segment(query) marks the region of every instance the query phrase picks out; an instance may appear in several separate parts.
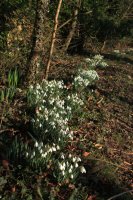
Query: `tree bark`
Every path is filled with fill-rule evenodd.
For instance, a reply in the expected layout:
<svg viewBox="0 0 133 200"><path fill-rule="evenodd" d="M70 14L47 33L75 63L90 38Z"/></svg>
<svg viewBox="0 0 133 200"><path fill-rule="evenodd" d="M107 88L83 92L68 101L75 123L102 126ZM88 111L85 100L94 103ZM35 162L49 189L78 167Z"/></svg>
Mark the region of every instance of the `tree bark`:
<svg viewBox="0 0 133 200"><path fill-rule="evenodd" d="M45 37L44 37L46 30L45 28L47 19L46 15L48 10L49 0L37 0L36 9L36 14L35 19L34 28L32 36L32 46L30 55L28 61L27 65L28 69L28 71L26 77L26 84L28 81L28 85L36 82L37 76L40 66L43 62L43 55L44 49Z"/></svg>
<svg viewBox="0 0 133 200"><path fill-rule="evenodd" d="M77 0L77 5L74 11L73 18L70 31L67 37L64 45L62 49L64 53L67 52L69 46L74 35L76 28L77 22L77 18L79 11L81 3L81 0Z"/></svg>

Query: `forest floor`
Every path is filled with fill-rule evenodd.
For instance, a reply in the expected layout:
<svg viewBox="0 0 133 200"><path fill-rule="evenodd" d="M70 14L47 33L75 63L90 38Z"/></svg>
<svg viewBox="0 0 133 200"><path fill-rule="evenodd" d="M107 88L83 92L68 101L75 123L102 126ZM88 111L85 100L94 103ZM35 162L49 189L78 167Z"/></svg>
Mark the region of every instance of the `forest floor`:
<svg viewBox="0 0 133 200"><path fill-rule="evenodd" d="M98 199L100 200L104 200L116 194L133 189L133 51L130 55L126 54L123 56L119 56L109 53L104 55L109 66L103 69L99 67L95 70L98 72L100 78L95 87L88 88L88 98L85 113L85 117L77 125L77 130L75 133L77 137L77 141L74 141L74 148L81 152L84 158L85 165L88 173L78 182L88 190L88 200ZM84 57L74 57L69 59L74 61L72 63L64 64L66 71L72 74L75 65L80 63L83 65ZM131 192L130 194L121 196L117 199L129 200L133 199ZM57 70L61 74L65 74L65 71L62 71L63 67L59 70L58 65L52 70L55 74ZM87 199L83 197L81 199Z"/></svg>
<svg viewBox="0 0 133 200"><path fill-rule="evenodd" d="M133 67L133 60L127 60L121 59L113 58L106 60L109 65L106 69L98 69L97 71L101 79L97 83L97 85L92 95L88 99L88 117L87 123L83 125L82 130L85 139L84 146L86 145L86 151L89 151L90 153L86 162L88 163L88 186L90 182L90 178L94 181L92 185L100 195L106 193L107 197L111 196L113 194L119 193L119 189L122 187L129 188L133 188L133 161L133 103ZM132 199L133 197L128 196L127 199ZM88 145L89 141L92 141L91 145ZM126 199L126 195L121 198ZM94 163L92 166L92 160Z"/></svg>
<svg viewBox="0 0 133 200"><path fill-rule="evenodd" d="M81 188L78 194L79 196L73 199L75 200L105 200L114 195L133 189L133 116L133 51L131 55L119 56L108 54L104 55L105 59L109 66L105 68L98 67L96 70L98 73L100 78L94 87L88 89L88 97L82 118L74 125L76 130L74 133L78 139L74 141L73 147L78 153L78 151L82 152L84 163L87 172L88 173L78 179L77 187ZM52 72L50 75L50 79L55 77L60 78L70 77L71 82L71 76L74 72L77 65L84 65L84 56L68 56L53 64ZM23 97L19 98L11 105L7 119L2 116L1 124L2 129L7 129L7 133L15 124L15 131L20 131L25 133L26 127L21 127L22 120L25 120L25 114L22 114L21 110L23 109ZM119 199L128 200L133 199L132 192L119 197ZM66 199L66 192L62 195L62 199ZM13 108L18 104L17 110ZM5 128L5 124L9 126Z"/></svg>

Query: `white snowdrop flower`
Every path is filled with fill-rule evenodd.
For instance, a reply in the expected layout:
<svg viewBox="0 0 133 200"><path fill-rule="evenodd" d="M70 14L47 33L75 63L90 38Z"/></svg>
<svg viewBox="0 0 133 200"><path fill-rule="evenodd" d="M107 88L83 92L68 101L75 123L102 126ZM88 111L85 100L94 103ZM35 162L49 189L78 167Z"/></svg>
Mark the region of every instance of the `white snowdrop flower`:
<svg viewBox="0 0 133 200"><path fill-rule="evenodd" d="M57 113L56 116L56 118L59 118L59 113Z"/></svg>
<svg viewBox="0 0 133 200"><path fill-rule="evenodd" d="M39 84L37 82L37 84L36 88L39 89L41 88Z"/></svg>
<svg viewBox="0 0 133 200"><path fill-rule="evenodd" d="M65 170L66 166L65 161L62 165Z"/></svg>
<svg viewBox="0 0 133 200"><path fill-rule="evenodd" d="M62 173L63 177L65 174L65 172L63 170Z"/></svg>
<svg viewBox="0 0 133 200"><path fill-rule="evenodd" d="M120 51L116 49L115 51L114 49L114 53L118 53L119 55Z"/></svg>
<svg viewBox="0 0 133 200"><path fill-rule="evenodd" d="M30 89L33 89L33 85L32 86L31 84Z"/></svg>
<svg viewBox="0 0 133 200"><path fill-rule="evenodd" d="M71 158L72 156L70 153L68 157Z"/></svg>
<svg viewBox="0 0 133 200"><path fill-rule="evenodd" d="M40 150L40 154L42 154L43 150L41 148Z"/></svg>
<svg viewBox="0 0 133 200"><path fill-rule="evenodd" d="M62 153L61 158L64 159L65 159L64 155Z"/></svg>
<svg viewBox="0 0 133 200"><path fill-rule="evenodd" d="M46 158L46 153L42 154L43 159L45 156Z"/></svg>
<svg viewBox="0 0 133 200"><path fill-rule="evenodd" d="M73 157L72 161L75 162L76 161L76 157Z"/></svg>
<svg viewBox="0 0 133 200"><path fill-rule="evenodd" d="M68 172L71 173L72 173L72 169L70 168Z"/></svg>
<svg viewBox="0 0 133 200"><path fill-rule="evenodd" d="M86 169L82 166L80 168L81 173L86 173Z"/></svg>
<svg viewBox="0 0 133 200"><path fill-rule="evenodd" d="M58 149L56 150L60 150L60 148L58 144L56 148Z"/></svg>
<svg viewBox="0 0 133 200"><path fill-rule="evenodd" d="M78 167L78 163L76 163L75 166L76 169Z"/></svg>
<svg viewBox="0 0 133 200"><path fill-rule="evenodd" d="M52 149L51 147L48 151L52 153Z"/></svg>
<svg viewBox="0 0 133 200"><path fill-rule="evenodd" d="M81 162L81 158L78 157L77 160L77 162Z"/></svg>
<svg viewBox="0 0 133 200"><path fill-rule="evenodd" d="M48 153L46 152L44 153L45 157L46 157Z"/></svg>
<svg viewBox="0 0 133 200"><path fill-rule="evenodd" d="M42 126L41 122L39 125L40 129Z"/></svg>
<svg viewBox="0 0 133 200"><path fill-rule="evenodd" d="M92 60L89 58L85 58L86 63L87 62L90 62Z"/></svg>
<svg viewBox="0 0 133 200"><path fill-rule="evenodd" d="M33 158L35 155L35 150L33 153Z"/></svg>
<svg viewBox="0 0 133 200"><path fill-rule="evenodd" d="M27 153L26 151L26 157L30 156L29 155L28 151Z"/></svg>
<svg viewBox="0 0 133 200"><path fill-rule="evenodd" d="M43 110L41 109L43 108L39 107L39 111Z"/></svg>
<svg viewBox="0 0 133 200"><path fill-rule="evenodd" d="M70 177L71 177L72 180L74 177L72 173Z"/></svg>
<svg viewBox="0 0 133 200"><path fill-rule="evenodd" d="M60 164L59 167L61 171L65 168L61 165L63 164Z"/></svg>
<svg viewBox="0 0 133 200"><path fill-rule="evenodd" d="M73 166L71 164L70 168L73 169Z"/></svg>
<svg viewBox="0 0 133 200"><path fill-rule="evenodd" d="M73 135L70 134L68 135L71 140L73 140Z"/></svg>
<svg viewBox="0 0 133 200"><path fill-rule="evenodd" d="M70 96L69 94L67 98L68 98L68 99L69 101L71 97Z"/></svg>
<svg viewBox="0 0 133 200"><path fill-rule="evenodd" d="M54 153L56 150L56 148L54 147L52 149Z"/></svg>
<svg viewBox="0 0 133 200"><path fill-rule="evenodd" d="M66 132L70 131L69 130L68 126L66 129Z"/></svg>
<svg viewBox="0 0 133 200"><path fill-rule="evenodd" d="M48 121L48 117L45 117L46 121Z"/></svg>
<svg viewBox="0 0 133 200"><path fill-rule="evenodd" d="M35 147L38 147L39 145L37 141L35 143Z"/></svg>

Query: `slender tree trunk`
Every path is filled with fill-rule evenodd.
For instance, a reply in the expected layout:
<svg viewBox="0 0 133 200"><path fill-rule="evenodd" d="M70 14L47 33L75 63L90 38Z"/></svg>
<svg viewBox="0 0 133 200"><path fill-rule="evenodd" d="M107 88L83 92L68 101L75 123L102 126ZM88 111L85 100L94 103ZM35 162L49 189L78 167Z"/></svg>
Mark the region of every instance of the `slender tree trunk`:
<svg viewBox="0 0 133 200"><path fill-rule="evenodd" d="M55 23L53 32L51 40L51 46L49 54L49 58L47 63L46 70L45 79L48 79L49 69L50 71L51 58L53 53L55 40L56 40L56 34L58 25L58 21L59 13L61 8L62 2L62 0L59 0L59 1L55 17L55 19L54 23Z"/></svg>
<svg viewBox="0 0 133 200"><path fill-rule="evenodd" d="M31 52L29 57L29 61L27 65L28 69L26 80L27 83L28 81L28 85L32 83L35 83L40 66L43 62L43 55L44 49L45 37L44 37L46 29L45 31L45 27L46 21L47 20L46 16L48 9L49 0L37 0L36 9L36 15L35 20L33 33L32 40L32 45Z"/></svg>
<svg viewBox="0 0 133 200"><path fill-rule="evenodd" d="M81 3L81 0L77 0L77 5L75 10L74 11L73 18L70 31L67 37L64 45L62 49L64 53L67 52L69 46L74 35L76 28L77 22L77 18L79 11Z"/></svg>

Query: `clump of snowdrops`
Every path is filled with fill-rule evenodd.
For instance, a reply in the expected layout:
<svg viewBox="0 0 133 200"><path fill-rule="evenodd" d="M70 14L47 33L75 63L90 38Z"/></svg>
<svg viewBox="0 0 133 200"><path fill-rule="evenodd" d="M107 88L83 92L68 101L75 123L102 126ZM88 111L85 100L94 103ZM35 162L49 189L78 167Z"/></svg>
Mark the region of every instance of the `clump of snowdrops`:
<svg viewBox="0 0 133 200"><path fill-rule="evenodd" d="M79 173L86 173L86 170L83 165L80 155L76 155L76 152L71 152L71 144L74 139L73 131L69 125L74 113L80 111L84 103L81 97L81 90L79 90L79 86L82 86L82 90L88 85L89 85L99 78L95 70L86 71L82 69L78 71L78 75L74 79L71 90L61 81L52 80L52 81L43 80L41 84L37 83L37 84L33 86L31 85L28 92L28 102L30 107L35 111L33 115L31 120L32 130L29 134L31 138L32 142L22 145L21 141L23 160L24 158L27 164L37 171L41 172L48 171L58 182L62 182L69 179L69 182L74 182ZM17 140L16 143L17 146Z"/></svg>
<svg viewBox="0 0 133 200"><path fill-rule="evenodd" d="M83 89L84 91L84 88L88 86L94 84L92 83L96 83L94 82L99 79L99 77L96 71L94 70L86 70L80 69L78 73L78 74L74 79L73 85L76 90L78 91Z"/></svg>
<svg viewBox="0 0 133 200"><path fill-rule="evenodd" d="M73 132L70 128L68 124L72 117L75 109L80 109L83 104L83 102L80 98L77 93L69 93L67 88L62 81L58 81L54 80L50 81L44 80L41 84L37 84L35 87L31 86L29 90L28 101L29 99L29 104L35 108L35 115L32 120L34 134L32 135L34 142L34 148L30 149L27 149L26 156L33 166L37 168L42 170L49 167L51 171L58 181L63 181L67 179L74 180L80 171L83 173L87 170L82 166L80 157L74 154L73 154L66 150L68 145L73 139Z"/></svg>
<svg viewBox="0 0 133 200"><path fill-rule="evenodd" d="M104 61L104 57L103 56L99 54L100 55L96 55L92 58L86 58L85 61L90 65L88 66L94 68L98 66L100 67L104 67L103 68L108 66L108 64Z"/></svg>

